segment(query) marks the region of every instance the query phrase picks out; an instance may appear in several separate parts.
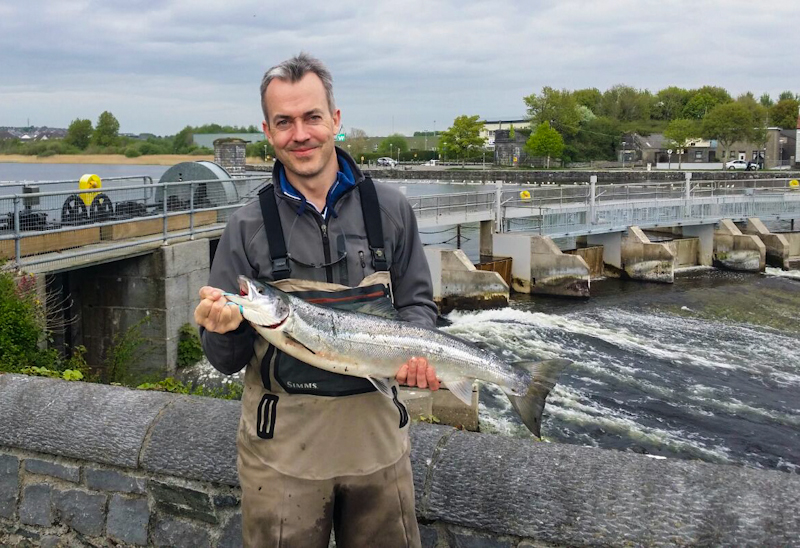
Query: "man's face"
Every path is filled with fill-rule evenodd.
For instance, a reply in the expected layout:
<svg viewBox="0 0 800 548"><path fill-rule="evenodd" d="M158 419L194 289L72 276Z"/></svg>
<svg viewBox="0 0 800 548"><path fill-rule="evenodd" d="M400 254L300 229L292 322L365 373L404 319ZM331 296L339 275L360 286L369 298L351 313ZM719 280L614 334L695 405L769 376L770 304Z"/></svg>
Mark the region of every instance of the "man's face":
<svg viewBox="0 0 800 548"><path fill-rule="evenodd" d="M334 137L339 128L340 111L330 112L324 87L319 77L312 73L308 73L296 83L292 83L278 79L272 80L267 88L265 98L269 120L264 121L263 128L265 135L275 150L275 154L288 172L304 178L311 178L319 174L333 162L337 162L334 147Z"/></svg>

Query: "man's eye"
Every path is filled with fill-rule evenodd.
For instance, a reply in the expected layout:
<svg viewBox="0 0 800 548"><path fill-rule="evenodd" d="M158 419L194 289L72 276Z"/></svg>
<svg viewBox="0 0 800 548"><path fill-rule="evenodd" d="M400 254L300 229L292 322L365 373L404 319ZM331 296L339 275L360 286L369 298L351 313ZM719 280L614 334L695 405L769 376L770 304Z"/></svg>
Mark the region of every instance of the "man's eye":
<svg viewBox="0 0 800 548"><path fill-rule="evenodd" d="M286 120L280 120L276 123L276 127L278 127L280 128L288 126L288 121Z"/></svg>
<svg viewBox="0 0 800 548"><path fill-rule="evenodd" d="M322 116L320 115L313 115L310 117L310 121L313 122L321 122L322 120Z"/></svg>

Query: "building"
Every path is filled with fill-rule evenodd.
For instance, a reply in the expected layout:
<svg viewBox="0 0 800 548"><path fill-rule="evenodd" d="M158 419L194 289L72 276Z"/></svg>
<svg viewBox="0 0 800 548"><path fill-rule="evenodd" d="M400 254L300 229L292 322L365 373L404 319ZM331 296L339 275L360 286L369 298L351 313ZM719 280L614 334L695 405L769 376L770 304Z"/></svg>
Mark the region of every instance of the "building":
<svg viewBox="0 0 800 548"><path fill-rule="evenodd" d="M501 130L509 130L513 124L515 130L520 129L528 129L530 125L530 119L523 117L502 119L490 120L482 120L483 126L479 136L485 139L485 148L492 150L495 146L496 131Z"/></svg>

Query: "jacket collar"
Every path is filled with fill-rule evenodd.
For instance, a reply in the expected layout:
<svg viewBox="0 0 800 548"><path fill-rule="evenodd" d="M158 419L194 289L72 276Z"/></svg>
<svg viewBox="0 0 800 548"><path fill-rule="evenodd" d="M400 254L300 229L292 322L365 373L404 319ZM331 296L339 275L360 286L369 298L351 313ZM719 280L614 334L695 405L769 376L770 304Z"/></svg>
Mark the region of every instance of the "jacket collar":
<svg viewBox="0 0 800 548"><path fill-rule="evenodd" d="M346 152L335 146L339 167L336 178L327 195L325 207L321 213L324 219L330 214L336 216L334 205L342 196L357 186L365 177L354 161ZM281 162L276 159L273 169L272 179L276 190L275 194L299 203L297 214L302 215L307 205L306 199L301 192L294 188L288 180L285 174L285 169Z"/></svg>

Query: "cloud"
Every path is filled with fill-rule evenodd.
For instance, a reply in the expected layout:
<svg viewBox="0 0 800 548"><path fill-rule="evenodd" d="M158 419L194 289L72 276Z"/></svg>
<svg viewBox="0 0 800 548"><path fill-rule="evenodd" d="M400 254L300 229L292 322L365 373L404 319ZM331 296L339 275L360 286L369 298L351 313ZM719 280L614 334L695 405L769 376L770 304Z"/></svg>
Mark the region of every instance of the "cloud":
<svg viewBox="0 0 800 548"><path fill-rule="evenodd" d="M120 119L123 131L171 134L188 124L213 122L250 125L260 123L257 90L264 69L304 49L326 61L334 75L336 96L347 127L361 127L371 134L428 129L445 129L458 114L478 114L485 117L517 116L524 113L523 97L547 85L558 88L608 87L621 83L655 92L670 85L690 88L708 84L726 87L733 96L746 91L774 96L796 84L797 61L788 39L800 9L793 0L781 0L757 9L743 0L675 0L668 2L650 0L475 1L335 2L314 2L290 7L276 1L130 0L124 3L86 0L37 0L24 2L0 1L0 125L23 125L26 118L40 125L65 126L76 117L96 118L102 110L111 110Z"/></svg>

